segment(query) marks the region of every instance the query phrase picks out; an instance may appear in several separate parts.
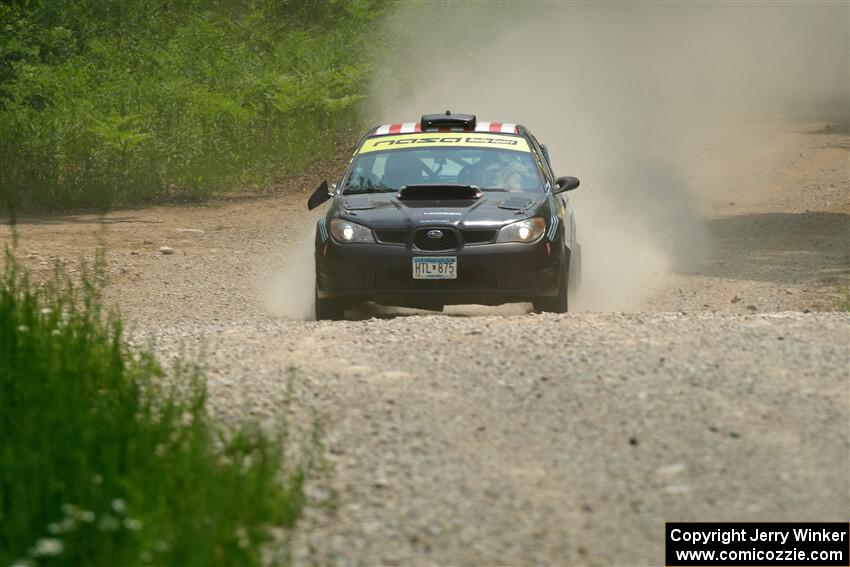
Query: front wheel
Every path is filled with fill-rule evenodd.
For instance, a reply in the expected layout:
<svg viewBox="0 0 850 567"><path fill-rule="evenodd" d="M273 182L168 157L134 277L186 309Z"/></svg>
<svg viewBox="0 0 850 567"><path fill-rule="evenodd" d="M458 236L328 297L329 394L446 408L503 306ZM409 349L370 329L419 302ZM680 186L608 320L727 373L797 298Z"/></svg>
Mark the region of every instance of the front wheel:
<svg viewBox="0 0 850 567"><path fill-rule="evenodd" d="M559 285L558 294L553 297L540 297L534 300L533 305L535 310L540 312L565 313L568 311L568 284L569 278L568 274L569 270L569 264L567 258L563 256L559 278Z"/></svg>
<svg viewBox="0 0 850 567"><path fill-rule="evenodd" d="M331 298L322 298L318 297L318 293L315 294L315 317L317 321L326 320L343 320L345 312L345 304L342 300Z"/></svg>

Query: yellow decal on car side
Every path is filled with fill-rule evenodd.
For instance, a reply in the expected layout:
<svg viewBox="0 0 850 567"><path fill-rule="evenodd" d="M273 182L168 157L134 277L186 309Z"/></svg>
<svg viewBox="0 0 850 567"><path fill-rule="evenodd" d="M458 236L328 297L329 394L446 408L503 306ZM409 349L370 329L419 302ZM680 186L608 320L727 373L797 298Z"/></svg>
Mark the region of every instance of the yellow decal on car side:
<svg viewBox="0 0 850 567"><path fill-rule="evenodd" d="M531 152L525 138L519 136L466 132L447 133L418 133L389 136L380 136L367 139L360 148L359 154L379 151L423 147L473 147L496 148L525 152Z"/></svg>

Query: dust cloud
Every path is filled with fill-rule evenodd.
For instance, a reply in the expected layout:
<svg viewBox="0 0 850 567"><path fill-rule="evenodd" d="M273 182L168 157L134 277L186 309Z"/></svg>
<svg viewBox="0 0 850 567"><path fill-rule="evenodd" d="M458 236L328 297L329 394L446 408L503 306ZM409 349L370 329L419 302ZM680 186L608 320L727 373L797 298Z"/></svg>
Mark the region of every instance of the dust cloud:
<svg viewBox="0 0 850 567"><path fill-rule="evenodd" d="M529 127L550 149L557 174L579 176L583 185L571 197L577 216L577 230L583 249L583 286L571 307L583 310L639 310L668 271L699 271L713 245L701 219L719 203L732 198L747 198L747 165L758 165L766 149L782 143L779 125L794 121L847 124L850 93L849 3L651 3L644 4L458 3L407 3L386 21L381 35L393 45L376 75L367 113L375 123L411 121L423 113L451 111L475 113L480 119L519 122Z"/></svg>
<svg viewBox="0 0 850 567"><path fill-rule="evenodd" d="M312 222L309 229L295 245L288 255L286 264L282 271L272 276L270 280L262 284L264 303L268 312L274 316L300 320L314 320L315 316L314 307L314 291L315 273L314 250L315 226Z"/></svg>

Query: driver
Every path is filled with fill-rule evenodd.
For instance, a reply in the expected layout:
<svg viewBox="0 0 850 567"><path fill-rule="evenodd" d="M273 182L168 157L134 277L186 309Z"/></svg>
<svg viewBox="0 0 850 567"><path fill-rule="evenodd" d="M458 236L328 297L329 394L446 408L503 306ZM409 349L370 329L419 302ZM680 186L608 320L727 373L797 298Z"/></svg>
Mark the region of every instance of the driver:
<svg viewBox="0 0 850 567"><path fill-rule="evenodd" d="M499 151L496 155L495 159L478 172L478 185L483 188L494 188L505 189L511 191L518 191L523 189L523 180L529 173L522 163L507 151Z"/></svg>
<svg viewBox="0 0 850 567"><path fill-rule="evenodd" d="M387 159L382 180L383 185L392 189L398 189L403 186L417 183L421 181L423 164L411 151L398 151L395 153L391 153Z"/></svg>

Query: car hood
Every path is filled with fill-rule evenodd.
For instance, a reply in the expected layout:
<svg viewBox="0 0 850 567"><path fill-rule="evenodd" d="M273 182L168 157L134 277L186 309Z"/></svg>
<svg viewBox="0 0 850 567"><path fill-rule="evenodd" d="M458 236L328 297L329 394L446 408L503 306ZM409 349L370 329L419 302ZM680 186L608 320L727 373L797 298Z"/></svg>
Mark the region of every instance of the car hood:
<svg viewBox="0 0 850 567"><path fill-rule="evenodd" d="M459 200L452 199L419 201L398 199L395 193L383 193L337 196L329 216L337 216L377 229L409 229L424 226L453 226L459 228L497 228L522 219L538 215L549 216L541 209L548 208L546 196L541 194L497 192L486 192L480 198Z"/></svg>

